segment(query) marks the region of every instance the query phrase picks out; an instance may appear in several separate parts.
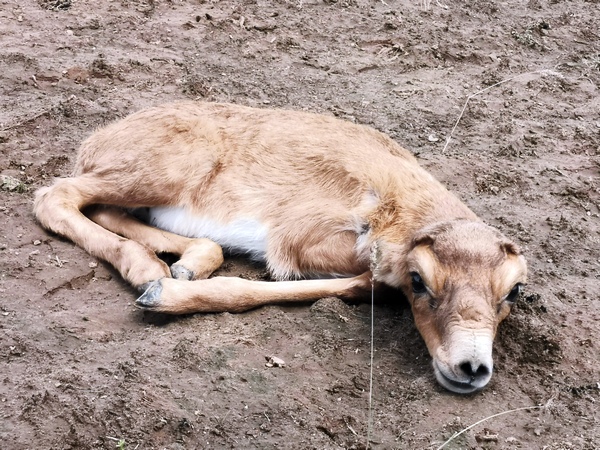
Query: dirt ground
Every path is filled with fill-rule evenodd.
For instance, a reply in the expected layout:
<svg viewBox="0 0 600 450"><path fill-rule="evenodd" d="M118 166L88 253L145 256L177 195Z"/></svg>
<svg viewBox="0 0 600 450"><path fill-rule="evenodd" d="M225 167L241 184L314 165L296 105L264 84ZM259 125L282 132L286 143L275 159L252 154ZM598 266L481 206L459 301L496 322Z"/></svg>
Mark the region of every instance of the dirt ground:
<svg viewBox="0 0 600 450"><path fill-rule="evenodd" d="M370 307L327 298L303 307L266 307L246 313L169 317L140 312L133 305L136 294L109 268L69 242L45 233L35 222L31 212L34 190L70 173L80 141L98 127L147 106L184 98L315 111L374 126L403 144L485 220L516 240L526 253L531 271L528 288L515 311L502 325L495 347L495 375L485 391L469 396L452 395L436 384L427 351L400 296L379 299L375 312L372 448L435 449L458 430L493 414L527 406L543 407L512 412L482 423L460 436L445 448L522 449L600 449L600 269L600 3L596 0L463 1L325 0L258 0L168 1L0 0L0 447L8 449L172 449L215 448L306 449L365 448L367 441L369 368ZM263 270L229 260L221 272L262 279ZM443 147L469 95L513 77L470 100L445 152ZM286 368L266 368L266 355L285 359Z"/></svg>

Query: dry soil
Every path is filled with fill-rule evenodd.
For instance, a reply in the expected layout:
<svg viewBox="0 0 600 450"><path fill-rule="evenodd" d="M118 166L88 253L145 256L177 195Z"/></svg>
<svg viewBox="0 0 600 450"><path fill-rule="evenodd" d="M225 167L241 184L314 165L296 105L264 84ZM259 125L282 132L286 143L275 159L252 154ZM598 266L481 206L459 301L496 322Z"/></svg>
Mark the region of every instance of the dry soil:
<svg viewBox="0 0 600 450"><path fill-rule="evenodd" d="M135 293L108 267L69 242L43 232L31 214L33 192L57 176L69 176L80 141L98 127L141 108L182 98L314 111L373 126L412 150L420 161L485 220L516 240L526 253L531 269L529 284L516 310L502 326L495 347L495 375L485 391L469 396L453 395L436 385L429 357L404 301L398 296L377 303L375 312L372 449L435 449L455 432L490 415L521 407L543 406L510 413L479 424L453 441L447 448L524 449L600 449L599 407L600 403L600 270L600 5L597 0L462 1L326 0L278 0L166 1L0 0L0 393L0 447L7 449L178 449L207 448L305 449L366 448L368 416L370 307L327 298L303 307L266 307L246 313L164 317L134 309ZM263 270L230 260L221 272L263 279ZM470 100L446 150L444 145L468 97L490 87ZM266 355L285 359L286 368L266 368Z"/></svg>

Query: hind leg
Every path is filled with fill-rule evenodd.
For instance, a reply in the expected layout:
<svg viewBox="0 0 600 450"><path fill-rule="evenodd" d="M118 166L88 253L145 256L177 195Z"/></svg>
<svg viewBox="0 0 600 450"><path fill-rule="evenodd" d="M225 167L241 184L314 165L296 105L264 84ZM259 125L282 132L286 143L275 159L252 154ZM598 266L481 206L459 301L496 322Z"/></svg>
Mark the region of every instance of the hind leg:
<svg viewBox="0 0 600 450"><path fill-rule="evenodd" d="M106 229L90 220L81 213L81 209L86 206L107 199L111 194L102 188L102 184L92 177L83 176L75 178L68 178L57 181L52 187L40 189L36 194L34 212L41 225L50 230L71 240L91 254L110 263L119 271L123 278L129 282L135 287L142 291L149 282L170 276L169 267L162 261L146 246L133 240L126 239Z"/></svg>
<svg viewBox="0 0 600 450"><path fill-rule="evenodd" d="M141 243L157 253L170 253L180 256L179 260L170 267L172 278L186 280L196 280L208 278L223 262L223 255L222 248L214 242L208 239L193 239L182 236L150 226L138 220L120 208L105 206L92 208L85 213L92 221L117 234Z"/></svg>

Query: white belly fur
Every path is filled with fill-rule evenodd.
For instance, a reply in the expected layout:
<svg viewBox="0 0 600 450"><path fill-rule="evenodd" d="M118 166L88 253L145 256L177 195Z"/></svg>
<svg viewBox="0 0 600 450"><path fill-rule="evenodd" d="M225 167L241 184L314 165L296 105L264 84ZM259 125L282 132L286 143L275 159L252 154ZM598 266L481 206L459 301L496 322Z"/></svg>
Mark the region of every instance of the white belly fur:
<svg viewBox="0 0 600 450"><path fill-rule="evenodd" d="M194 238L208 238L219 244L226 250L233 253L246 253L253 259L264 261L266 256L268 228L255 219L238 219L229 223L221 223L209 218L192 214L182 207L154 207L149 209L148 222L155 227L181 235Z"/></svg>

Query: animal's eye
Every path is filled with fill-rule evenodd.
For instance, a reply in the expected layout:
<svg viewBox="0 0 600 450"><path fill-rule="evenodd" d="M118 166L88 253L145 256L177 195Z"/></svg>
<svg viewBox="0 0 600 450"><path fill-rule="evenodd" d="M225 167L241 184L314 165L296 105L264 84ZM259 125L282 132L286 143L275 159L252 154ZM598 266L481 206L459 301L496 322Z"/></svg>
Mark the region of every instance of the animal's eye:
<svg viewBox="0 0 600 450"><path fill-rule="evenodd" d="M426 292L427 290L424 282L419 274L415 272L411 272L410 274L411 278L412 292L416 294L422 294Z"/></svg>
<svg viewBox="0 0 600 450"><path fill-rule="evenodd" d="M505 299L507 302L512 303L516 302L516 301L520 295L523 286L521 283L517 283L511 290Z"/></svg>

